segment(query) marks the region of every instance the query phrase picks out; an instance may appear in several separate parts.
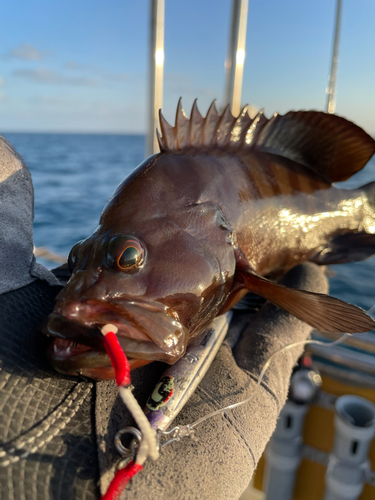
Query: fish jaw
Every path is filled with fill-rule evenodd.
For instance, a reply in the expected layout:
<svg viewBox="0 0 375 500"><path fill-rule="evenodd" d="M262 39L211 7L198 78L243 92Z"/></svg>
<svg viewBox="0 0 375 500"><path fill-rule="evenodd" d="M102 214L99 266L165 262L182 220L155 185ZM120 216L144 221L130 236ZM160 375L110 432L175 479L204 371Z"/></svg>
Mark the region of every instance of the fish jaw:
<svg viewBox="0 0 375 500"><path fill-rule="evenodd" d="M47 352L48 359L55 369L60 373L67 375L79 375L96 380L111 380L115 378L115 373L109 357L106 352L67 340L59 339L54 340ZM145 365L151 362L150 360L132 359L128 359L131 370Z"/></svg>
<svg viewBox="0 0 375 500"><path fill-rule="evenodd" d="M99 380L105 380L114 378L114 374L109 357L106 353L102 339L100 328L108 323L114 324L118 329L117 335L121 346L129 359L132 369L156 360L172 364L184 354L189 336L188 330L179 322L177 317L166 307L157 303L138 300L119 303L94 300L88 300L84 302L62 300L58 302L53 313L49 317L44 333L57 339L50 346L48 353L49 360L56 370L62 373L73 375L79 374Z"/></svg>

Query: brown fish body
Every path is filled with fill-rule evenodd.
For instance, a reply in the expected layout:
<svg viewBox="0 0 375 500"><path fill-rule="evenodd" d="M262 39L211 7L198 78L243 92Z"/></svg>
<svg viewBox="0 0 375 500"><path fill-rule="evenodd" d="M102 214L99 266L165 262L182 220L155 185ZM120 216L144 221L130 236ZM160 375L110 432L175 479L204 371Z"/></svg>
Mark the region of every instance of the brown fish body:
<svg viewBox="0 0 375 500"><path fill-rule="evenodd" d="M375 219L370 190L348 191L334 188L331 181L348 177L364 165L375 149L373 139L350 123L362 142L360 152L349 143L340 173L336 174L337 166L328 165L326 175L310 166L311 159L298 161L298 147L276 155L275 146L280 147L278 140L263 139L263 148L232 146L230 139L216 138L216 147L209 147L210 113L201 126L201 140L192 125L198 122L193 108L188 144L177 117L175 129L167 130L163 122L162 152L146 160L118 187L104 209L98 227L92 235L72 249L70 260L72 277L60 296L47 328L49 334L66 340L55 341L50 353L53 364L62 372L80 372L95 378L111 377L110 364L101 346L99 328L110 321L118 326L120 342L130 358L144 362L156 359L173 363L182 355L189 341L202 331L216 315L233 305L248 288L317 327L323 329L364 331L373 327L372 321L359 309L332 298L286 289L261 277L279 275L307 259L323 263L333 259L330 245L337 240L345 247L340 238L359 234L361 238L356 260L374 253ZM260 123L253 134L261 145L265 124ZM282 144L295 140L293 129ZM348 324L342 326L342 316L345 311L349 316ZM242 126L240 134L251 129L251 122L248 128ZM307 307L313 312L307 316L302 311ZM318 112L325 123L328 116ZM216 126L217 138L223 130ZM194 145L199 139L207 144Z"/></svg>

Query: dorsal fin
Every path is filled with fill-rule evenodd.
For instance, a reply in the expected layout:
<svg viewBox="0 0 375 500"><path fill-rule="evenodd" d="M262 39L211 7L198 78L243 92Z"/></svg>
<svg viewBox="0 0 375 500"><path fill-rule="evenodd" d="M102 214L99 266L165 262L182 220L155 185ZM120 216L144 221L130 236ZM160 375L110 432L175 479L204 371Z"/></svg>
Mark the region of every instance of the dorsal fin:
<svg viewBox="0 0 375 500"><path fill-rule="evenodd" d="M161 151L175 152L193 148L198 150L202 148L212 151L216 149L237 150L253 150L274 154L294 161L314 170L331 182L344 181L365 166L375 151L375 140L352 122L338 116L317 111L292 111L284 115L275 114L270 120L265 118L262 111L252 120L245 107L237 118L233 117L227 105L221 116L217 111L213 100L205 118L199 113L195 100L193 105L190 120L186 116L182 108L180 98L177 110L175 127L170 126L160 111L160 123L162 134L158 136Z"/></svg>
<svg viewBox="0 0 375 500"><path fill-rule="evenodd" d="M256 141L258 150L271 153L285 157L311 168L331 182L344 181L365 166L375 151L375 140L353 123L339 116L316 111L299 111L297 112L289 112L284 116L276 115L265 125Z"/></svg>

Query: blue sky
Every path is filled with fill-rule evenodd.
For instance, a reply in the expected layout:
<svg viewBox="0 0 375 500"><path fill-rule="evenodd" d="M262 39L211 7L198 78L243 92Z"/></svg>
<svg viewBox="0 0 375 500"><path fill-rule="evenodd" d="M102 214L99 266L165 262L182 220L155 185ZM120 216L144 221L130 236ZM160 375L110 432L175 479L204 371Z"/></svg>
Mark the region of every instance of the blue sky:
<svg viewBox="0 0 375 500"><path fill-rule="evenodd" d="M17 2L3 2L0 23L0 130L5 131L61 131L143 133L146 127L149 0L81 0L60 2L41 0L17 0ZM242 101L264 109L269 117L276 110L283 113L291 109L324 109L332 41L335 0L249 0L248 30ZM198 97L200 110L204 113L214 97L222 102L224 87L224 62L227 51L231 4L230 0L166 0L164 110L167 119L172 121L178 98L182 95L185 109L189 110L194 98ZM354 121L375 135L375 2L371 0L343 0L343 11L337 93L337 113Z"/></svg>

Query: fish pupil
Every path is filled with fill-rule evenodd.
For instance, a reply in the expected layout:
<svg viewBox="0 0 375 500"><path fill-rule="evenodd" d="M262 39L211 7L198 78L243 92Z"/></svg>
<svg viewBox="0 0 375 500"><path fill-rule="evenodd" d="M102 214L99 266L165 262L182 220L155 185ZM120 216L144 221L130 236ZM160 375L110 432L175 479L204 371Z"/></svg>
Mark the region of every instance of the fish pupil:
<svg viewBox="0 0 375 500"><path fill-rule="evenodd" d="M126 248L118 260L118 265L122 268L128 268L133 266L138 263L138 262L140 258L140 253L139 251L136 247L132 246L128 246L130 247Z"/></svg>

